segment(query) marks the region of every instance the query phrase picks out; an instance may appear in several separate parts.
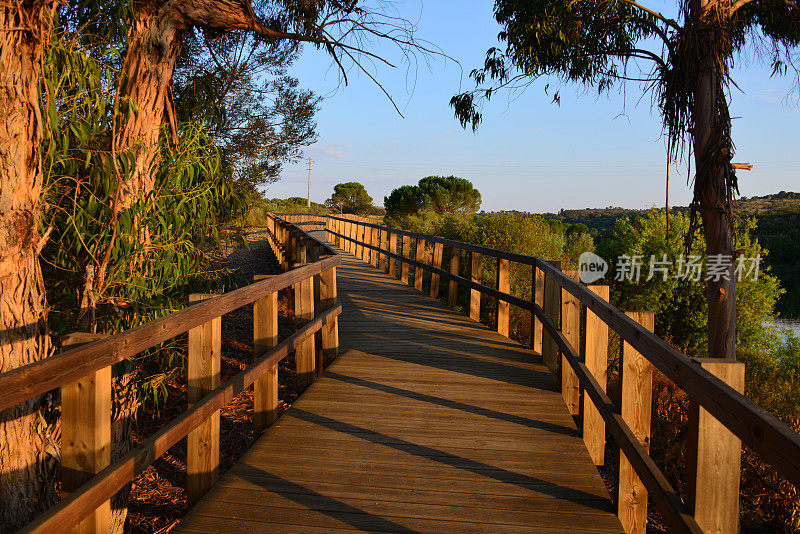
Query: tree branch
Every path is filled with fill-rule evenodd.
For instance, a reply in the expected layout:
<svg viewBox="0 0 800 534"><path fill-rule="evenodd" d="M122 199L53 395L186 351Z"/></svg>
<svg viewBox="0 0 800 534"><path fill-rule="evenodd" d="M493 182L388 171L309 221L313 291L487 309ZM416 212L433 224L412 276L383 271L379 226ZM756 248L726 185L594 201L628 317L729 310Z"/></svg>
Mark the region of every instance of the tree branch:
<svg viewBox="0 0 800 534"><path fill-rule="evenodd" d="M638 3L633 0L620 0L627 4L637 8L647 13L666 24L674 29L679 30L681 29L679 24L675 20L667 18L661 14L650 9Z"/></svg>

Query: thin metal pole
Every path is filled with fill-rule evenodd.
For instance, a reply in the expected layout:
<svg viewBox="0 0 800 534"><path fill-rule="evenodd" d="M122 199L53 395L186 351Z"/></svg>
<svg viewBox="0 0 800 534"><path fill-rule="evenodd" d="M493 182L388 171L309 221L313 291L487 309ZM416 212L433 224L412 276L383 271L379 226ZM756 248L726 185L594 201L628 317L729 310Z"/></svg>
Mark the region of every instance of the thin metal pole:
<svg viewBox="0 0 800 534"><path fill-rule="evenodd" d="M311 169L312 161L310 157L309 156L308 163L308 185L307 202L307 206L310 210L311 204L310 198L311 190Z"/></svg>

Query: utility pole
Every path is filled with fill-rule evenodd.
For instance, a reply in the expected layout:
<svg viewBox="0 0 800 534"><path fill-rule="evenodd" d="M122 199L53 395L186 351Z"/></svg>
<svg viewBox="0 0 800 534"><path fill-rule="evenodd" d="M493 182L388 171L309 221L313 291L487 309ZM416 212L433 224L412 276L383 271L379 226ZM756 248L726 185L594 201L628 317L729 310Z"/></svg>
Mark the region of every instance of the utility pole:
<svg viewBox="0 0 800 534"><path fill-rule="evenodd" d="M307 202L307 206L310 210L311 204L310 198L311 190L311 177L312 161L310 157L308 159L308 185Z"/></svg>

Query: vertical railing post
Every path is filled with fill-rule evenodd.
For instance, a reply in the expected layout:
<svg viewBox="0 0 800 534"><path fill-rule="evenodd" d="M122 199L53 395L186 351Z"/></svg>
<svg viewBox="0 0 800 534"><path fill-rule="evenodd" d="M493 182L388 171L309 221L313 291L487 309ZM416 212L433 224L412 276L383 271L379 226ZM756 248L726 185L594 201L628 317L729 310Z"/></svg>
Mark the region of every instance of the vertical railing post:
<svg viewBox="0 0 800 534"><path fill-rule="evenodd" d="M220 384L221 328L221 317L217 317L190 330L188 334L188 360L187 364L188 384L188 403L190 408ZM187 502L189 506L195 504L216 481L219 464L219 446L220 412L216 411L211 417L189 433L187 440ZM190 294L189 298L190 304L216 297L209 294Z"/></svg>
<svg viewBox="0 0 800 534"><path fill-rule="evenodd" d="M653 370L652 364L630 345L624 342L621 367L621 416L648 453L650 446L652 388ZM625 455L620 451L619 468L618 515L626 533L644 533L646 529L648 492ZM654 327L654 312L644 311L633 311L626 314L651 332Z"/></svg>
<svg viewBox="0 0 800 534"><path fill-rule="evenodd" d="M289 241L288 232L286 226L281 221L280 226L280 242L283 250L281 268L282 272L286 272L289 270L291 258L290 257Z"/></svg>
<svg viewBox="0 0 800 534"><path fill-rule="evenodd" d="M443 244L435 241L433 249L432 266L441 270L442 264L443 248ZM432 273L430 287L430 296L434 298L438 298L440 289L440 275L438 274Z"/></svg>
<svg viewBox="0 0 800 534"><path fill-rule="evenodd" d="M293 227L290 227L289 232L289 240L290 260L291 264L299 263L299 255L297 234Z"/></svg>
<svg viewBox="0 0 800 534"><path fill-rule="evenodd" d="M360 227L357 222L358 221L353 220L352 225L353 223L353 240L354 238L353 247L353 255L360 259L362 250L360 246L357 242L360 241L360 237L359 233L360 231Z"/></svg>
<svg viewBox="0 0 800 534"><path fill-rule="evenodd" d="M356 225L357 229L357 239L359 243L358 246L357 257L363 261L367 261L367 255L369 250L363 245L367 240L367 236L366 227L361 224L357 223Z"/></svg>
<svg viewBox="0 0 800 534"><path fill-rule="evenodd" d="M298 389L303 392L315 379L315 336L311 335L295 349L296 378ZM295 308L295 330L300 329L314 319L314 304L313 277L309 277L295 284L294 304Z"/></svg>
<svg viewBox="0 0 800 534"><path fill-rule="evenodd" d="M314 311L314 317L320 314L323 309L322 304L322 298L321 285L322 287L321 273L313 275L312 282L313 301ZM315 340L315 349L314 353L315 361L315 370L316 376L320 376L324 369L324 358L322 346L322 330L320 329L314 334ZM317 263L320 259L321 248L314 242L313 245L309 250L309 263Z"/></svg>
<svg viewBox="0 0 800 534"><path fill-rule="evenodd" d="M460 249L455 247L450 247L450 257L449 272L455 276L459 276L460 262ZM458 282L450 279L448 287L448 306L454 309L457 307L458 287L459 286Z"/></svg>
<svg viewBox="0 0 800 534"><path fill-rule="evenodd" d="M421 263L425 263L426 255L426 243L425 239L417 238L416 245L415 260ZM421 266L416 266L414 272L414 287L419 291L423 291L423 284L424 270Z"/></svg>
<svg viewBox="0 0 800 534"><path fill-rule="evenodd" d="M741 472L741 440L704 409L699 407L696 402L690 401L689 414L689 430L687 438L687 503L703 533L721 534L739 532L739 491ZM740 393L744 392L745 363L729 360L704 358L692 360Z"/></svg>
<svg viewBox="0 0 800 534"><path fill-rule="evenodd" d="M510 261L506 259L497 258L496 286L498 291L506 294L510 294ZM510 306L508 302L496 298L496 331L502 335L508 337L509 335L509 312Z"/></svg>
<svg viewBox="0 0 800 534"><path fill-rule="evenodd" d="M375 237L374 228L369 227L365 225L365 242L373 246L375 245ZM375 250L365 247L365 262L370 265L374 264L376 257Z"/></svg>
<svg viewBox="0 0 800 534"><path fill-rule="evenodd" d="M309 252L310 244L308 239L303 235L299 234L297 238L297 262L304 264L309 263Z"/></svg>
<svg viewBox="0 0 800 534"><path fill-rule="evenodd" d="M402 239L402 257L405 259L410 258L410 249L411 245L409 236L403 234ZM409 272L409 264L405 261L401 261L401 276L400 280L405 284L408 284Z"/></svg>
<svg viewBox="0 0 800 534"><path fill-rule="evenodd" d="M397 253L397 237L391 230L387 230L388 236L388 249L390 253L395 254ZM388 268L389 274L393 279L397 279L397 262L396 258L390 256L388 262Z"/></svg>
<svg viewBox="0 0 800 534"><path fill-rule="evenodd" d="M482 254L472 251L471 253L470 276L472 282L481 283L482 267ZM469 317L477 321L480 321L480 308L481 294L479 290L475 289L470 289L470 296Z"/></svg>
<svg viewBox="0 0 800 534"><path fill-rule="evenodd" d="M254 302L253 317L254 351L254 361L260 357L278 344L278 292L274 292ZM254 382L254 425L255 435L259 434L277 420L278 412L278 365L276 364ZM255 275L254 281L271 278L276 275Z"/></svg>
<svg viewBox="0 0 800 534"><path fill-rule="evenodd" d="M552 276L545 276L544 311L546 315L550 318L559 330L561 327L561 287ZM560 374L558 373L559 357L560 353L557 345L551 335L543 331L542 352L543 361L547 366L552 374L560 379ZM550 262L556 269L560 269L560 262Z"/></svg>
<svg viewBox="0 0 800 534"><path fill-rule="evenodd" d="M372 236L371 227L363 226L363 241L365 245L371 245ZM371 258L372 250L368 247L363 245L363 252L361 258L365 263L371 263Z"/></svg>
<svg viewBox="0 0 800 534"><path fill-rule="evenodd" d="M605 392L607 383L608 349L608 325L604 322L593 312L587 308L585 334L585 363L589 371L594 377L601 388ZM596 465L605 465L605 422L588 395L583 395L583 438L590 455ZM609 301L609 285L595 285L587 287L605 301Z"/></svg>
<svg viewBox="0 0 800 534"><path fill-rule="evenodd" d="M112 400L111 365L61 387L61 471L62 491L64 496L76 490L85 482L110 464ZM78 534L97 534L110 532L111 522L110 501L106 501L81 521L71 532ZM103 335L78 333L61 342L64 348L72 347L101 339Z"/></svg>
<svg viewBox="0 0 800 534"><path fill-rule="evenodd" d="M379 228L373 226L372 233L371 244L376 247L381 248L381 233ZM371 261L372 266L378 267L380 262L380 252L377 250L372 250Z"/></svg>
<svg viewBox="0 0 800 534"><path fill-rule="evenodd" d="M366 237L365 241L374 247L376 245L375 241L377 241L375 238L375 229L365 225L364 229L364 233ZM365 258L367 263L371 265L375 265L375 261L378 257L374 249L367 249L365 252L367 257Z"/></svg>
<svg viewBox="0 0 800 534"><path fill-rule="evenodd" d="M545 280L544 272L535 265L531 267L531 300L544 310ZM531 348L534 353L541 355L543 350L543 326L539 318L533 313L531 313Z"/></svg>
<svg viewBox="0 0 800 534"><path fill-rule="evenodd" d="M580 300L562 288L561 305L561 329L564 336L572 345L576 351L580 351ZM560 361L562 394L570 415L578 415L580 410L580 384L576 374L562 353ZM576 270L568 270L563 274L578 281L580 273Z"/></svg>
<svg viewBox="0 0 800 534"><path fill-rule="evenodd" d="M322 327L321 344L321 350L323 358L323 366L328 366L337 358L339 345L338 332L338 318L335 317ZM320 312L327 310L335 306L337 302L337 292L336 269L334 266L320 274Z"/></svg>
<svg viewBox="0 0 800 534"><path fill-rule="evenodd" d="M389 234L387 229L381 229L380 240L380 248L382 252L388 250L389 246ZM386 253L381 253L379 259L379 268L382 272L386 273L388 264L387 257Z"/></svg>

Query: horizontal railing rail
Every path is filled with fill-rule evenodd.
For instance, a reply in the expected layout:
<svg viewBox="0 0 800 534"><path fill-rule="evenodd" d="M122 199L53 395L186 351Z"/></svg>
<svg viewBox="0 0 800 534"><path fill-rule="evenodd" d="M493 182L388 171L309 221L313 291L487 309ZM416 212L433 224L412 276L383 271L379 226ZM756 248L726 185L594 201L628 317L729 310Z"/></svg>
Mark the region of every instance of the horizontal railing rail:
<svg viewBox="0 0 800 534"><path fill-rule="evenodd" d="M695 402L788 480L800 488L800 436L781 421L748 399L739 391L708 370L715 367L687 357L591 289L561 271L560 266L542 259L432 235L410 232L352 218L328 216L327 233L344 248L376 266L389 267L393 277L398 275L390 260L415 268L414 286L422 290L421 273L427 272L437 279L443 279L470 290L470 315L479 318L480 300L475 313L475 292L497 299L499 314L502 302L529 311L548 335L556 352L547 363L562 383L565 397L578 398L578 393L567 389L578 387L584 391L671 528L678 532L701 532L696 518L699 504L684 503L649 456L649 405L644 437L631 416L625 417L606 394L604 368L602 385L579 352L579 334L562 330L560 311L552 318L537 297L552 284L556 288L558 304L573 298L617 334L632 349L679 387ZM498 289L481 284L479 273L466 278L458 274L458 257L453 264L453 250L471 252L473 265L479 265L483 256L498 260ZM508 267L500 262L512 262L532 267L532 295L530 301L510 294L507 277ZM434 244L434 265L419 257L411 258L410 239L417 240L417 255L429 244ZM445 246L451 249L451 271L441 268L441 247ZM500 289L500 275L505 276L505 291ZM403 238L402 251L397 250L397 237ZM408 281L408 273L401 268L401 280ZM740 448L733 447L732 455L740 455ZM537 273L544 277L543 283L538 284ZM456 306L451 291L450 304ZM640 382L649 390L653 385ZM709 521L703 516L704 529Z"/></svg>
<svg viewBox="0 0 800 534"><path fill-rule="evenodd" d="M301 281L341 264L341 257L330 256L317 263L304 266L275 278L259 281L217 297L205 300L187 308L112 336L71 349L49 358L0 374L0 407L1 411L111 365L115 364L186 332L215 318L252 303L270 294L290 287Z"/></svg>
<svg viewBox="0 0 800 534"><path fill-rule="evenodd" d="M66 532L85 521L89 530L110 528L109 499L175 444L188 435L187 490L189 503L196 502L216 479L219 460L219 410L250 385L254 385L254 423L258 432L277 419L277 364L294 351L300 389L308 385L321 370L323 361L335 358L338 351L338 315L343 311L336 294L336 268L342 260L328 244L279 217L270 216L268 242L286 271L222 295L192 295L196 303L187 308L120 333L67 350L58 355L0 374L0 411L60 387L64 398L69 395L71 403L62 405L62 490L69 494L21 531L43 533ZM163 428L118 460L110 464L111 386L110 366L187 332L189 336L189 408ZM219 382L220 346L220 316L252 303L254 307L254 363L220 386ZM278 343L278 292L293 288L295 333ZM65 442L67 432L76 443ZM315 351L315 337L322 345Z"/></svg>
<svg viewBox="0 0 800 534"><path fill-rule="evenodd" d="M51 533L67 531L126 485L180 440L185 437L257 380L342 312L341 303L329 309L286 339L245 369L216 389L123 457L96 475L92 479L19 532Z"/></svg>

